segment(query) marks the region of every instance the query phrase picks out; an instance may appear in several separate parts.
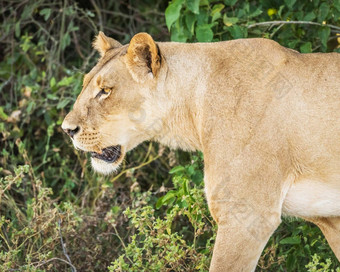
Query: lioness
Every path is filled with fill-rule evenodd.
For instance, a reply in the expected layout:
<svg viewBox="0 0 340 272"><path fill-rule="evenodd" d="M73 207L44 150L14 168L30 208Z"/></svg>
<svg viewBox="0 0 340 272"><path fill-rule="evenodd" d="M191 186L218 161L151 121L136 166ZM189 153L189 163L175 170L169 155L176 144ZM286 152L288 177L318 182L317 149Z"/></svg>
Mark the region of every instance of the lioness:
<svg viewBox="0 0 340 272"><path fill-rule="evenodd" d="M125 153L144 141L151 140L176 148L187 150L201 150L204 154L205 166L204 173L206 195L210 211L219 226L210 271L253 271L263 249L269 238L280 223L282 214L300 217L315 223L321 228L338 259L340 256L340 54L303 54L287 49L268 39L243 39L225 42L186 44L170 42L156 43L147 33L140 33L134 36L129 45L123 45L100 32L93 43L101 56L96 66L84 77L83 88L72 110L65 118L61 128L71 137L75 147L92 154L92 166L97 171L107 175L117 169L124 157Z"/></svg>

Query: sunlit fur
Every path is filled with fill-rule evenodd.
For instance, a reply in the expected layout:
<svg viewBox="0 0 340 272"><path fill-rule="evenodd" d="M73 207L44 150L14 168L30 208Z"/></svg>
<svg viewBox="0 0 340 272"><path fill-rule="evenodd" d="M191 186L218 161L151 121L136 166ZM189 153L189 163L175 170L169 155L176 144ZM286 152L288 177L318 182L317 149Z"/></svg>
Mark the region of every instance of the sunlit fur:
<svg viewBox="0 0 340 272"><path fill-rule="evenodd" d="M121 158L113 165L99 160L91 160L94 169L105 174L115 171L123 159L125 153L146 140L155 140L171 147L187 150L201 150L204 154L205 191L211 213L218 225L218 231L210 271L254 271L260 255L270 236L280 223L282 213L302 217L317 224L325 235L338 259L340 257L340 54L300 54L267 39L244 39L226 42L201 44L155 43L149 35L144 33L137 34L128 45L123 46L101 33L93 43L102 56L98 63L84 79L84 87L71 112L66 117L63 124L64 129L80 126L80 130L74 137L75 146L83 150L100 152L106 146L121 145L123 149ZM95 98L102 87L113 89L107 97Z"/></svg>

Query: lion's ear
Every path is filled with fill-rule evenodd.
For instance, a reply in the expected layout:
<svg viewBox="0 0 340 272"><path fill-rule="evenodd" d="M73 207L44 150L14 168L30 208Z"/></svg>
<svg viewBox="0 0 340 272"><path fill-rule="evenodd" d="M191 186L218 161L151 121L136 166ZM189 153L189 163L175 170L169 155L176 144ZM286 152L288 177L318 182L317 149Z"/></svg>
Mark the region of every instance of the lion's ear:
<svg viewBox="0 0 340 272"><path fill-rule="evenodd" d="M133 78L138 82L144 82L148 78L152 78L156 77L160 68L161 64L161 58L158 47L150 35L146 33L137 33L131 40L127 52L126 58L128 67Z"/></svg>
<svg viewBox="0 0 340 272"><path fill-rule="evenodd" d="M117 41L111 38L106 36L103 32L100 31L98 35L96 37L93 43L93 47L99 52L102 57L109 49L121 47L122 45Z"/></svg>

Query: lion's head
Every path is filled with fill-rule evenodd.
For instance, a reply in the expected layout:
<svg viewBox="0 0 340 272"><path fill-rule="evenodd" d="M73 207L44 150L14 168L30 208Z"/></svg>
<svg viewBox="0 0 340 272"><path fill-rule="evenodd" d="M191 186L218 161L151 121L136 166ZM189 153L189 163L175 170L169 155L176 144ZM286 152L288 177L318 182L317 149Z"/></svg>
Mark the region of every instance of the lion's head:
<svg viewBox="0 0 340 272"><path fill-rule="evenodd" d="M94 48L98 50L101 56L96 66L84 77L83 88L76 101L72 110L65 118L62 125L63 130L70 136L75 147L86 152L90 152L92 156L92 166L96 171L107 174L115 170L123 160L125 153L144 141L153 138L151 113L147 112L153 108L152 97L157 94L156 88L159 72L162 65L162 58L158 47L149 34L141 33L134 36L129 45L124 46L100 32L93 43Z"/></svg>

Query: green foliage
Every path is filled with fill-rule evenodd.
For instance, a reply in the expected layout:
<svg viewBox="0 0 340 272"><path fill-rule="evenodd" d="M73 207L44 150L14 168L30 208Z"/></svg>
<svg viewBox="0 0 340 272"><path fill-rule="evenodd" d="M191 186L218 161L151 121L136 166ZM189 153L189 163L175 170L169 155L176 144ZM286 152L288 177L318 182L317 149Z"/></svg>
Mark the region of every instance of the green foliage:
<svg viewBox="0 0 340 272"><path fill-rule="evenodd" d="M258 266L264 270L269 269L269 267L275 271L306 271L307 265L311 268L312 266L312 256L317 253L320 261L329 263L329 269L336 269L339 265L339 263L329 247L329 246L319 229L315 226L300 219L285 218L268 243L267 246L262 255Z"/></svg>
<svg viewBox="0 0 340 272"><path fill-rule="evenodd" d="M338 266L335 270L330 268L332 263L330 259L326 259L326 262L321 262L320 264L320 256L319 256L316 254L314 254L312 258L313 258L311 262L307 265L306 264L306 268L308 268L308 272L329 272L327 271L334 272L339 272L340 270L340 269Z"/></svg>
<svg viewBox="0 0 340 272"><path fill-rule="evenodd" d="M285 2L264 0L260 1L247 1L227 0L223 1L203 0L199 1L185 0L175 0L170 2L165 14L167 26L171 33L171 39L174 41L187 42L206 42L228 40L232 39L258 37L270 38L276 40L281 44L293 49L300 50L304 53L319 51L323 52L336 50L340 52L336 34L340 32L338 25L340 21L340 5L339 1L305 1L285 0ZM276 23L271 23L271 21L280 21Z"/></svg>
<svg viewBox="0 0 340 272"><path fill-rule="evenodd" d="M212 241L215 239L216 226L211 220L204 196L201 167L202 166L201 155L197 156L193 156L191 163L185 166L176 166L169 172L173 174L173 188L157 200L155 204L150 192L140 193L136 196L132 206L126 209L124 213L129 219L129 225L133 234L128 245L124 247L124 253L117 259L112 264L109 268L110 271L159 271L167 270L174 271L208 271L213 245ZM160 210L155 211L154 207Z"/></svg>
<svg viewBox="0 0 340 272"><path fill-rule="evenodd" d="M59 255L55 247L60 242L59 232L64 231L68 232L72 229L76 229L83 220L74 213L73 205L66 202L59 204L54 203L51 198L53 193L51 189L43 186L42 181L33 177L32 169L27 164L14 169L14 175L9 175L4 178L0 178L0 201L2 208L8 211L2 214L0 220L0 245L2 249L0 253L0 271L7 271L16 267L18 271L46 271L39 268L46 262L45 260ZM17 199L19 195L26 197L26 205L21 205ZM17 264L22 262L22 259L26 263L18 268Z"/></svg>

